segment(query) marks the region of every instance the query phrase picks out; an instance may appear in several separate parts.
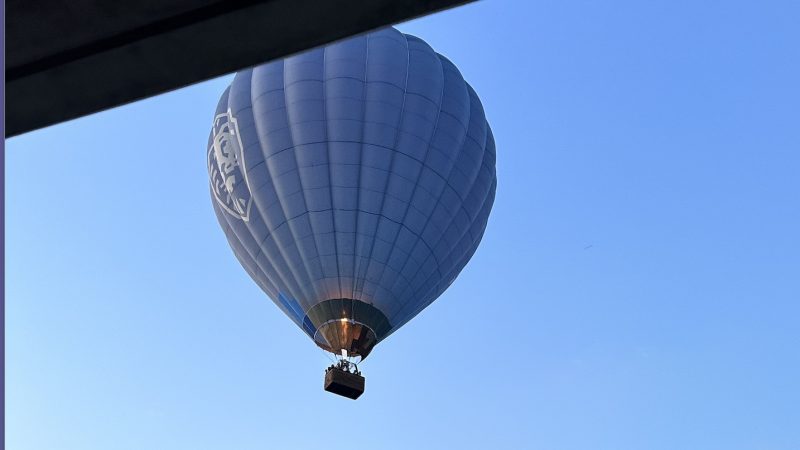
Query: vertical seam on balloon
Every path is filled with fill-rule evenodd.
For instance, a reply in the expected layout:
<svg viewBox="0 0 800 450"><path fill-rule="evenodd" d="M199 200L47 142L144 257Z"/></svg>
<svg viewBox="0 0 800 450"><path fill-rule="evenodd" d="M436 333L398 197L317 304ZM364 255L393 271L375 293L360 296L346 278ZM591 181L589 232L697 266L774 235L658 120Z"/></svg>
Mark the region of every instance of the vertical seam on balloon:
<svg viewBox="0 0 800 450"><path fill-rule="evenodd" d="M298 161L297 156L297 147L294 132L294 127L292 123L289 108L290 104L288 100L286 88L286 75L287 67L284 61L282 82L284 87L283 92L284 102L286 109L286 117L289 124L289 135L292 145L292 156L295 163L300 189L301 196L303 200L303 210L308 211L308 204ZM290 221L300 216L290 217L286 214L286 210L281 196L277 196L287 219L284 225L289 227L295 246L297 253L300 257L304 269L306 273L309 287L313 296L318 298L313 300L307 299L310 308L314 302L318 301L319 293L317 289L317 285L312 278L311 270L309 268L308 263L300 252L299 244L300 240ZM316 241L314 241L315 248L316 250ZM295 266L290 263L290 267ZM311 221L309 217L309 226ZM307 313L308 309L303 312Z"/></svg>
<svg viewBox="0 0 800 450"><path fill-rule="evenodd" d="M452 267L441 280L447 280L454 272L457 274L465 267L469 259L464 257L467 255L471 256L470 251L473 255L483 235L483 230L477 238L472 234L472 228L479 221L488 220L488 212L493 204L497 179L494 171L491 171L491 182L485 193L479 209L474 218L471 218L471 222L467 232L462 234L455 246L447 253L448 258L460 245L463 240L468 234L473 241L467 249L458 259L460 262ZM484 138L484 149L481 167L489 167L490 163L489 158L493 153L487 151L491 137L491 129L486 122L487 132ZM429 296L435 300L449 285L442 287L440 282L425 291L426 296L431 295ZM419 306L413 313L409 314L408 320L410 320L430 304L434 300L430 300ZM470 190L471 195L476 187L477 177Z"/></svg>
<svg viewBox="0 0 800 450"><path fill-rule="evenodd" d="M261 252L261 246L259 245L258 251L255 255L250 255L250 256L256 264L260 271L266 276L266 272L262 266L258 261L258 256ZM244 226L254 243L258 243L259 242L250 226L249 222L243 222ZM228 225L231 229L241 244L241 239L235 230L228 215L223 214ZM231 104L232 97L229 94L227 101L227 110L232 111ZM284 279L283 281L288 291L292 287ZM256 207L260 215L261 212L255 199L252 200L256 203ZM242 243L242 247L250 254L248 248ZM231 88L236 81L235 77L231 84ZM252 81L252 69L250 75ZM252 104L251 106L251 112L252 110Z"/></svg>
<svg viewBox="0 0 800 450"><path fill-rule="evenodd" d="M267 239L274 235L274 231L284 225L288 225L285 221L270 229L266 220L267 216L259 205L259 202L254 195L254 200L258 212L268 230L268 234L259 244L257 256L263 254L275 271L282 282L286 287L286 293L296 301L302 300L299 294L306 296L307 294L303 288L297 282L296 274L284 253L276 241L276 247L283 264L277 264L273 255L263 251L263 246ZM262 169L267 171L269 183L271 184L273 191L277 193L273 175L267 160L268 158L264 148L264 144L261 140L261 135L259 122L255 118L255 107L251 99L251 107L253 112L254 126L256 130L258 145L264 160ZM285 267L289 269L290 275L288 277L280 267ZM251 78L250 92L252 92L252 84L253 78ZM276 202L280 201L279 197Z"/></svg>
<svg viewBox="0 0 800 450"><path fill-rule="evenodd" d="M256 238L255 234L251 228L249 222L243 222L246 230L247 229L248 233L251 237L254 243L258 243L260 241ZM255 255L250 255L252 259L256 262L256 264L264 275L267 274L258 262L258 256L261 250L259 244L259 248ZM225 215L226 221L238 239L238 235L235 231L230 220L227 215ZM231 97L229 94L227 101L227 110L232 112L231 103ZM237 81L235 77L230 86L233 87L233 84ZM249 255L250 253L246 246L242 245L247 250ZM252 80L252 70L250 74ZM254 198L254 203L257 203ZM259 205L256 205L257 210Z"/></svg>
<svg viewBox="0 0 800 450"><path fill-rule="evenodd" d="M359 219L362 213L360 206L360 200L362 171L363 167L362 163L363 159L364 141L366 118L366 101L368 86L369 46L370 34L366 34L365 39L364 68L364 75L362 83L361 106L362 111L361 122L361 135L358 156L359 160L358 165L358 176L356 190L356 198L355 207L357 211L355 215L353 258L352 276L351 285L351 296L354 301L357 293L360 276L360 268L362 263L362 259L359 255ZM359 300L363 302L363 290L359 296ZM355 311L351 311L352 316ZM376 238L373 235L372 239Z"/></svg>
<svg viewBox="0 0 800 450"><path fill-rule="evenodd" d="M464 201L469 199L477 186L476 183L480 174L480 169L486 165L486 147L488 132L484 138L484 143L482 147L482 152L481 163L475 177L471 181L468 193L462 200L458 210L463 210L470 220L470 225L473 223L480 213L480 208L474 217L471 216L464 206ZM468 234L472 237L470 228L468 227L461 235L454 245L445 256L445 261L453 253L460 243L464 236ZM473 99L473 93L470 91L466 81L464 86L467 86L467 91L470 98L470 113L469 122L471 122L473 111L473 107L472 103ZM447 232L456 220L457 213L452 216L443 232L445 235ZM466 138L462 143L461 150L459 153L463 158L463 148L466 142ZM481 204L481 208L483 205L488 192L484 194L484 198ZM433 286L425 291L426 294L437 286ZM452 187L449 183L450 176L452 176L452 170L448 177L448 186ZM485 124L486 122L485 115L482 119ZM443 280L448 277L441 276L442 281ZM452 267L447 274L452 273ZM427 282L430 278L430 276L424 281ZM469 127L466 132L469 133ZM437 263L441 263L438 259ZM416 291L413 295L417 295ZM459 160L457 158L456 164Z"/></svg>
<svg viewBox="0 0 800 450"><path fill-rule="evenodd" d="M422 236L430 223L433 216L433 212L427 216L418 238L418 242L421 242L428 247L430 254L422 263L417 265L417 269L410 278L414 280L424 265L429 260L433 258L437 265L436 272L439 272L439 262L434 250ZM446 177L442 177L444 184L436 199L434 210L438 208L441 203L442 196L445 190L449 185L448 181L453 168L456 164L458 157L456 157L449 169ZM419 288L415 288L409 295L409 299L405 300L398 311L392 316L395 317L398 315L413 301ZM444 84L446 84L446 75L444 75L445 67L444 61L442 61L441 56L437 54L442 64ZM405 297L407 292L411 289L413 285L409 285L401 294L401 298ZM435 130L434 133L429 144L429 148L433 147L432 142L436 135ZM439 110L443 110L443 103ZM431 168L429 169L435 173L435 171ZM460 78L461 78L460 74L456 73ZM443 234L446 230L442 230ZM427 159L427 152L426 154L426 161ZM464 134L466 135L466 130Z"/></svg>
<svg viewBox="0 0 800 450"><path fill-rule="evenodd" d="M336 270L337 275L336 277L339 288L339 294L337 297L342 297L341 273L338 260L339 256L338 247L338 234L336 220L336 208L334 203L333 188L333 170L329 140L325 139L326 155L328 163L329 184L329 190L331 209L331 218L333 225L333 239ZM326 86L327 80L326 72L327 63L326 59L327 51L327 47L323 47L323 102L327 94ZM327 117L327 103L325 103L325 108L324 112L326 121L326 137L329 137ZM327 299L319 299L321 301Z"/></svg>
<svg viewBox="0 0 800 450"><path fill-rule="evenodd" d="M422 263L418 265L417 269L411 277L413 281L420 272L425 264L432 258L436 264L436 270L424 280L422 286L429 280L431 276L437 273L441 276L440 265L441 263L436 256L434 249L424 238L424 233L430 223L433 213L427 216L426 221L422 228L419 239L421 241L428 246L430 250L430 254ZM441 205L442 196L447 187L453 188L449 184L449 180L453 170L457 163L463 151L463 147L469 130L465 128L463 137L455 157L452 164L449 168L446 177L444 177L445 184L437 199L435 209ZM469 91L466 87L466 83L460 73L457 70L453 73L460 78L466 92L466 97L470 97ZM401 313L413 300L410 299L405 301L395 315L395 317ZM454 220L456 215L454 213L445 228L441 230L442 236L446 233L450 225ZM418 298L418 293L421 288L417 288L411 292L410 298ZM472 113L472 108L471 101L468 101L469 109L467 117L468 117L467 124ZM411 287L410 286L404 290L402 294L405 295ZM463 198L461 200L463 205Z"/></svg>
<svg viewBox="0 0 800 450"><path fill-rule="evenodd" d="M462 145L462 149L461 151L462 157L466 156L464 152L467 142L471 140L480 146L482 153L479 159L480 163L475 174L471 179L467 178L468 174L464 173L459 166L455 168L469 181L470 190L480 173L480 169L483 165L484 160L483 155L486 150L486 131L484 131L484 140L483 144L479 144L469 133L472 128L471 123L473 118L472 114L473 106L473 102L477 103L479 107L478 112L481 113L481 120L485 128L489 126L479 99L474 91L469 84L465 80L465 84L470 100L470 117L467 125L466 126L466 138ZM463 197L462 202L461 209L463 209L468 213L463 206L468 197ZM459 192L455 191L457 195L462 196ZM447 180L449 185L449 180Z"/></svg>
<svg viewBox="0 0 800 450"><path fill-rule="evenodd" d="M280 227L288 224L284 221L271 229L266 220L267 216L254 195L254 201L257 210L268 231L264 239L259 242L258 251L256 255L256 260L259 255L263 254L275 270L281 280L286 287L287 293L296 301L302 301L300 295L307 296L308 292L297 281L297 275L284 252L280 247L274 237L275 245L283 264L277 264L274 257L276 256L263 251L263 245L270 236L274 236L274 232ZM277 195L278 190L275 184L275 179L267 161L268 157L264 148L264 144L261 140L261 126L255 118L255 107L251 97L251 109L253 113L253 122L256 132L258 145L264 160L264 168L267 172L269 181L277 198L276 202L280 202L280 196ZM285 267L289 269L289 274L285 274L281 267ZM250 91L252 94L252 83L254 78L252 76L250 82ZM282 212L286 213L281 203ZM252 70L253 74L257 68Z"/></svg>
<svg viewBox="0 0 800 450"><path fill-rule="evenodd" d="M421 162L419 173L417 175L408 205L401 221L400 222L401 224L405 223L409 211L415 195L418 188L422 173L425 166L425 161L430 150L432 142L439 124L444 97L445 81L443 64L436 53L432 48L428 47L431 52L436 56L436 61L440 64L442 85L439 100L437 106L437 115L426 147L425 154ZM389 258L390 259L395 250L397 239L402 228L401 226L395 235L394 242ZM406 278L409 280L408 284L411 285L413 278ZM403 266L403 267L407 264L410 252ZM402 274L402 266L398 272ZM390 325L392 325L392 319L389 319ZM421 239L421 235L418 235L418 239ZM405 293L406 289L402 292Z"/></svg>
<svg viewBox="0 0 800 450"><path fill-rule="evenodd" d="M330 148L329 137L329 124L327 114L327 91L326 87L327 83L327 45L323 49L322 82L323 96L323 111L325 122L325 140L326 154L328 162L329 190L331 209L331 217L333 228L334 259L336 267L337 281L339 288L337 298L343 297L341 278L341 270L339 266L338 235L336 216L336 209L334 204L333 187L333 171ZM341 338L337 327L333 327L339 341L341 344ZM316 301L322 301L328 299L319 299Z"/></svg>
<svg viewBox="0 0 800 450"><path fill-rule="evenodd" d="M482 219L489 198L492 191L493 182L486 191L480 208L475 218L471 221L470 225L461 235L457 241L450 249L445 257L445 261L453 254L461 248L461 245L465 238L469 237L472 242L468 248L458 258L454 258L454 263L444 274L440 274L440 281L424 290L422 295L418 295L419 291L415 292L415 296L429 299L420 304L414 312L408 315L408 321L412 318L435 300L450 284L447 280L449 280L455 272L456 276L466 266L465 255L477 248L475 244L475 238L472 233L472 227ZM423 283L424 286L435 274L430 274ZM447 286L442 288L443 282L447 282Z"/></svg>
<svg viewBox="0 0 800 450"><path fill-rule="evenodd" d="M429 297L432 299L419 305L413 312L406 314L406 318L395 325L387 334L384 339L390 335L395 331L411 320L433 302L447 287L443 288L438 284L433 286L426 293L427 296L431 290L435 293ZM479 246L483 233L481 232L478 239L470 246L460 259L462 263L454 265L449 274L454 272L459 273L466 265ZM487 191L488 195L477 217L486 217L481 221L488 221L488 217L494 198L494 189L496 185L496 178L493 178L493 182ZM474 222L471 225L472 228L478 222ZM438 285L439 289L434 290ZM485 229L485 224L481 227Z"/></svg>
<svg viewBox="0 0 800 450"><path fill-rule="evenodd" d="M478 220L483 221L483 216L488 220L488 210L492 206L494 198L493 194L496 184L496 178L493 177L492 182L487 190L479 212L476 215L476 219L471 223L467 233L462 234L457 244L448 252L448 256L458 249L463 239L469 235L472 242L465 252L458 258L459 263L454 265L441 280L447 280L454 273L457 275L466 265L474 252L476 251L482 237L482 231L478 238L472 235L472 228ZM424 293L430 300L418 306L418 308L408 315L407 321L412 319L434 301L450 285L442 286L440 282L429 288ZM427 282L433 274L426 279ZM469 254L469 258L465 257Z"/></svg>
<svg viewBox="0 0 800 450"><path fill-rule="evenodd" d="M316 254L321 275L324 273L318 248L316 239L317 235L315 231L313 222L309 214L308 200L306 195L306 191L304 187L297 154L298 149L295 141L293 128L289 121L289 106L286 96L286 77L285 75L286 67L284 63L284 74L283 78L284 94L284 100L286 107L287 122L292 146L291 149L297 170L303 199L304 207L311 232L311 236L314 246L314 253ZM290 226L295 241L298 254L301 258L308 277L308 281L313 292L314 298L308 299L307 303L309 303L308 309L303 310L304 314L319 301L324 300L323 295L320 295L320 280L313 278L308 261L300 251L299 240L296 235L294 229ZM324 115L325 113L325 105L324 56L324 47L323 49L323 63L320 70L322 78L322 109ZM301 216L302 214L291 218L287 218L286 222Z"/></svg>
<svg viewBox="0 0 800 450"><path fill-rule="evenodd" d="M361 136L359 144L359 161L358 165L359 171L356 190L356 210L358 211L355 216L355 237L354 242L352 294L354 300L357 292L359 293L359 300L363 302L363 282L359 288L359 281L363 278L361 275L362 258L358 255L359 244L358 239L359 219L362 213L360 206L361 181L363 170L363 158L365 134L366 116L366 106L368 87L369 53L369 46L370 34L365 35L365 51L364 74L361 102L362 107L361 130ZM377 224L375 231L377 235ZM369 238L366 234L362 236ZM381 219L377 218L376 223ZM376 236L372 236L373 241Z"/></svg>
<svg viewBox="0 0 800 450"><path fill-rule="evenodd" d="M408 82L410 71L410 52L408 40L405 34L398 32L404 39L406 46L406 74L404 82L403 95L400 112L395 132L395 138L390 155L390 161L388 173L384 184L383 193L381 198L380 215L384 215L385 200L388 195L388 190L389 184L394 173L393 168L394 167L395 155L398 151L397 146L399 142L400 130L403 122L405 109L406 96L408 88ZM372 262L372 256L374 249L375 240L377 237L377 227L376 229L376 235L373 239L371 244L368 259L367 271L364 278L366 279ZM383 265L383 269L380 273L375 284L379 286L389 260L387 259ZM396 244L396 234L392 247ZM408 204L410 205L412 199L409 199ZM393 297L394 293L390 292Z"/></svg>

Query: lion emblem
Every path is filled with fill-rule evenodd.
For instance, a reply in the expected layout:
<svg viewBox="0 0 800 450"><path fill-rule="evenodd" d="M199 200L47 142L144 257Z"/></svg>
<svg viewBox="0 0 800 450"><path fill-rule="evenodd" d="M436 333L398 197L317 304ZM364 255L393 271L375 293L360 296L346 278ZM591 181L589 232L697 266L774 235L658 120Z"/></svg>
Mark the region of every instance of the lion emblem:
<svg viewBox="0 0 800 450"><path fill-rule="evenodd" d="M248 221L252 200L246 178L246 173L242 151L243 147L236 120L229 109L227 112L216 116L213 123L211 140L208 152L208 167L211 189L218 204L230 214L245 221Z"/></svg>

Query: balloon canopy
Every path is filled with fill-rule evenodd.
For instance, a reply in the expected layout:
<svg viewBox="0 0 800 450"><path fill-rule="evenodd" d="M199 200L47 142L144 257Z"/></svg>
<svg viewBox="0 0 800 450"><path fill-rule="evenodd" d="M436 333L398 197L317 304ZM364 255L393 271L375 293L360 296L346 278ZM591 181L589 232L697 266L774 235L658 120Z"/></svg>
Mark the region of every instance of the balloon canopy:
<svg viewBox="0 0 800 450"><path fill-rule="evenodd" d="M239 72L219 100L209 140L207 159L213 208L238 261L259 286L317 345L330 352L366 357L373 347L429 305L452 283L474 253L484 233L494 199L496 185L494 140L479 98L454 65L421 40L390 27Z"/></svg>

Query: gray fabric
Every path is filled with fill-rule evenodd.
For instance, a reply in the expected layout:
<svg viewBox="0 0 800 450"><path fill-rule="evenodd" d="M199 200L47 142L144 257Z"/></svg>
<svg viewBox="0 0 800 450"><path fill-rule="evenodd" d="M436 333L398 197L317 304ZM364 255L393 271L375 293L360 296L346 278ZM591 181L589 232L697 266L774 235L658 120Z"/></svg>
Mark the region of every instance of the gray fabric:
<svg viewBox="0 0 800 450"><path fill-rule="evenodd" d="M305 311L327 299L348 298L371 303L388 317L393 332L433 301L450 285L474 253L482 237L494 199L496 185L494 140L479 99L451 62L431 49L424 41L389 28L239 72L219 102L209 143L208 161L214 210L232 249L247 272L274 302L302 328ZM307 323L303 331L313 334Z"/></svg>

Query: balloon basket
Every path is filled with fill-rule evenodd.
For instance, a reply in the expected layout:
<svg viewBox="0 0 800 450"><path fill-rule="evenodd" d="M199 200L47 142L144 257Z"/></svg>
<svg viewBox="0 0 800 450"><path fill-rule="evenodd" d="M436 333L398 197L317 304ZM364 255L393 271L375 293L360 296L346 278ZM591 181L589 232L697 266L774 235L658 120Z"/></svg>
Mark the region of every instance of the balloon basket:
<svg viewBox="0 0 800 450"><path fill-rule="evenodd" d="M338 364L330 366L325 372L324 389L329 392L355 400L364 392L365 384L365 379L361 374L356 365L345 360L341 360Z"/></svg>

